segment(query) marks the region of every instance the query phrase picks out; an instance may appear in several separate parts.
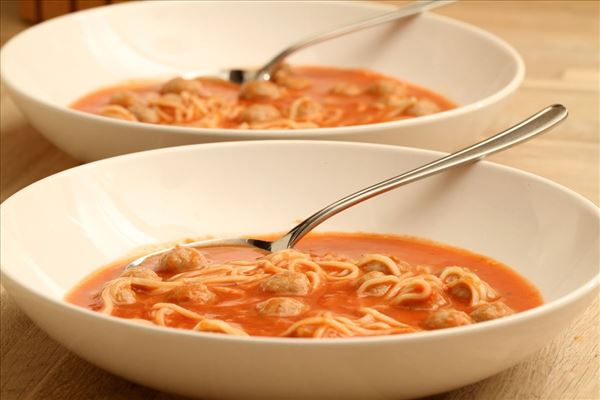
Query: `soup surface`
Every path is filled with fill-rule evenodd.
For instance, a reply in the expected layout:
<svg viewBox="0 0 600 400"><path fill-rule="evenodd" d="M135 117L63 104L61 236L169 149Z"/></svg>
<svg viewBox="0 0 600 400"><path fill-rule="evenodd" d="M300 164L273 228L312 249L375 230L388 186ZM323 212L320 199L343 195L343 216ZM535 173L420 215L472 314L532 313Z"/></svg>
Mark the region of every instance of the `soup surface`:
<svg viewBox="0 0 600 400"><path fill-rule="evenodd" d="M214 78L183 79L179 77L166 82L147 84L129 84L103 89L88 95L74 103L72 107L78 110L129 121L209 128L252 129L292 129L349 126L375 123L416 117L444 111L456 107L452 102L430 91L369 70L345 69L318 66L284 67L277 71L272 81L250 81L240 85Z"/></svg>
<svg viewBox="0 0 600 400"><path fill-rule="evenodd" d="M300 242L296 249L267 254L251 248L223 247L196 249L177 247L167 253L147 259L142 265L124 270L129 260L106 267L84 280L66 296L67 301L103 313L144 323L170 327L237 335L328 338L398 334L465 325L503 317L542 304L541 294L530 283L506 266L482 255L416 238L385 235L332 233L310 235Z"/></svg>

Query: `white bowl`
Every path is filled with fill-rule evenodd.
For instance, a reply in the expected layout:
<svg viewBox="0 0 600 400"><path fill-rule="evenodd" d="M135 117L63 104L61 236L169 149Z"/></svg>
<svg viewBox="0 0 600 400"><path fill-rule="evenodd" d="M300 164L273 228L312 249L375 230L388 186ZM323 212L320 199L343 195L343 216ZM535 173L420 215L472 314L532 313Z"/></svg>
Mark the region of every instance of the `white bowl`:
<svg viewBox="0 0 600 400"><path fill-rule="evenodd" d="M221 141L267 139L324 139L396 144L444 150L452 150L466 144L485 131L510 94L518 88L524 76L523 62L514 49L493 35L472 26L433 14L425 14L406 21L369 29L304 50L290 60L295 63L367 68L406 80L436 91L462 105L456 109L434 115L407 120L351 127L295 130L255 131L192 128L132 123L93 115L70 109L68 104L91 91L134 78L154 78L229 67L259 66L284 47L304 36L390 10L390 5L349 2L133 2L126 4L102 7L54 19L29 29L8 42L2 50L1 66L3 82L32 125L58 146L73 156L86 161L124 153L166 146Z"/></svg>
<svg viewBox="0 0 600 400"><path fill-rule="evenodd" d="M417 397L454 389L490 376L517 363L546 344L564 328L589 304L598 286L599 209L580 195L542 178L485 161L421 181L360 204L323 224L320 231L362 231L416 235L472 250L511 265L539 288L547 304L500 320L446 330L372 338L326 339L247 338L145 326L106 316L64 302L63 295L89 273L143 245L211 234L221 236L284 231L300 219L342 196L440 156L430 151L382 145L318 141L263 141L175 147L113 158L81 166L39 181L9 198L0 206L2 283L24 311L47 333L86 360L127 379L165 391L209 399L301 399L333 397L347 399L397 399Z"/></svg>

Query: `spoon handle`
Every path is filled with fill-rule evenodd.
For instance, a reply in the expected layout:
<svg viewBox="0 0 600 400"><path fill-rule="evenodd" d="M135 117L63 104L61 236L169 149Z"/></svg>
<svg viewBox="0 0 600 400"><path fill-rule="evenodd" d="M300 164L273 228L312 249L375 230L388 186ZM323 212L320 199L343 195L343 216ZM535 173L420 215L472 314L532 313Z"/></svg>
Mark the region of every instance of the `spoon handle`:
<svg viewBox="0 0 600 400"><path fill-rule="evenodd" d="M516 125L487 139L405 173L373 185L341 199L333 203L312 215L288 232L285 236L273 243L273 249L277 250L291 247L307 233L320 224L331 217L348 208L371 198L404 185L464 164L478 160L490 154L501 151L523 142L555 126L567 117L568 113L564 106L556 104L542 110Z"/></svg>
<svg viewBox="0 0 600 400"><path fill-rule="evenodd" d="M405 17L454 2L456 0L424 0L420 1L416 1L396 10L370 18L326 32L315 35L300 41L290 46L279 53L256 73L256 79L261 80L269 80L272 72L283 60L293 53L306 47L332 39L364 29Z"/></svg>

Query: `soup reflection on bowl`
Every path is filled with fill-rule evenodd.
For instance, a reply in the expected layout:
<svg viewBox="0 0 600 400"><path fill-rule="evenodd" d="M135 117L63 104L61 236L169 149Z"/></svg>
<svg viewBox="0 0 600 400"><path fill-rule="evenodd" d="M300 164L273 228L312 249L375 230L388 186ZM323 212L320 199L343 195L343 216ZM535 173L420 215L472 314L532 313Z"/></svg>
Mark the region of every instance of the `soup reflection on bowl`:
<svg viewBox="0 0 600 400"><path fill-rule="evenodd" d="M222 237L283 232L323 206L347 194L439 157L436 152L392 146L322 141L257 141L175 147L113 158L68 170L36 183L7 199L0 208L2 284L25 312L52 337L88 361L122 377L164 391L202 398L371 398L413 398L446 391L481 380L518 363L545 345L587 307L598 288L599 211L589 200L542 178L485 161L403 187L358 205L330 219L292 251L276 254L249 254L247 249L199 249L197 253L176 250L123 274L122 267L131 258L185 238Z"/></svg>
<svg viewBox="0 0 600 400"><path fill-rule="evenodd" d="M10 40L2 49L2 79L10 94L35 128L68 153L85 161L142 150L185 144L258 139L317 139L372 142L413 146L449 151L473 141L489 127L510 95L519 87L524 75L523 62L514 49L496 37L477 28L431 13L365 30L305 49L289 58L292 68L276 77L274 84L261 89L248 85L243 89L195 78L212 75L224 68L256 68L291 43L310 35L391 10L391 5L350 2L132 2L75 13L37 25ZM176 77L168 86L161 85Z"/></svg>

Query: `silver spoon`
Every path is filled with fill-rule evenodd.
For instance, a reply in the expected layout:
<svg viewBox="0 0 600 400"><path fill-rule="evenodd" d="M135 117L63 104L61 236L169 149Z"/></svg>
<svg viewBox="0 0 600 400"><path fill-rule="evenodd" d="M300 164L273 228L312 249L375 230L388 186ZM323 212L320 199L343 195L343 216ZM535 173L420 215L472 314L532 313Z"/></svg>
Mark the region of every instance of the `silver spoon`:
<svg viewBox="0 0 600 400"><path fill-rule="evenodd" d="M238 246L253 247L271 252L291 248L305 235L321 223L342 211L366 200L404 185L477 160L490 154L501 151L525 141L555 126L567 117L568 113L565 107L557 104L547 107L516 125L487 139L424 165L356 192L339 200L320 210L303 221L279 239L270 241L248 238L216 239L193 242L180 245L186 247ZM126 268L137 266L150 257L165 253L173 249L172 247L145 255L131 262Z"/></svg>
<svg viewBox="0 0 600 400"><path fill-rule="evenodd" d="M246 70L240 69L222 70L216 75L220 78L236 83L240 84L248 80L270 80L274 72L283 61L287 57L296 52L309 46L381 24L420 13L424 11L446 5L454 2L456 0L424 0L411 3L396 10L389 12L357 22L329 31L309 37L294 44L281 51L261 68L258 70Z"/></svg>

